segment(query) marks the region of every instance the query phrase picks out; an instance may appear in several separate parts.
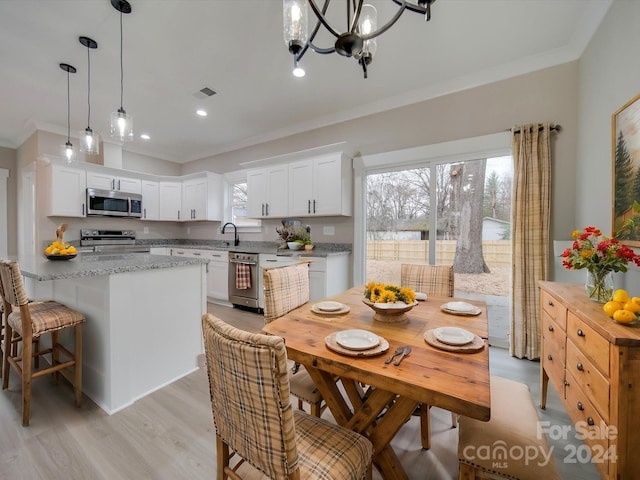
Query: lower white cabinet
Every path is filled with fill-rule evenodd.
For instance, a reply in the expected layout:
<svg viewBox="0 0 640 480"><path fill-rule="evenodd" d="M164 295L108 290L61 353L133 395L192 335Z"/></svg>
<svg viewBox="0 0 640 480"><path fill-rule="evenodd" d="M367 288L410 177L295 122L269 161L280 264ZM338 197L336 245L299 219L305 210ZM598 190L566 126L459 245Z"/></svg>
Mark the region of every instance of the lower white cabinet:
<svg viewBox="0 0 640 480"><path fill-rule="evenodd" d="M229 299L228 284L228 279L229 255L227 251L204 250L188 248L173 248L171 255L175 256L194 257L204 258L209 260L207 267L207 296L209 299L216 300L227 303Z"/></svg>
<svg viewBox="0 0 640 480"><path fill-rule="evenodd" d="M207 296L212 299L228 302L229 298L228 280L229 254L225 251L205 251L203 256L209 260L207 278Z"/></svg>
<svg viewBox="0 0 640 480"><path fill-rule="evenodd" d="M315 302L340 293L345 291L350 287L349 264L350 255L334 255L325 257L313 257L313 261L310 264L310 302Z"/></svg>

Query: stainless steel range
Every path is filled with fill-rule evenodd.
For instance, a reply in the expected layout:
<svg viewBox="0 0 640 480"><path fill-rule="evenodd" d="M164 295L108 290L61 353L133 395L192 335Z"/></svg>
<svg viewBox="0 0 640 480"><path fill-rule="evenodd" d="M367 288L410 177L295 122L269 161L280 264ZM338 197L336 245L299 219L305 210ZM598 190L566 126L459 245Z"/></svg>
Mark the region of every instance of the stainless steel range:
<svg viewBox="0 0 640 480"><path fill-rule="evenodd" d="M259 283L258 274L259 270L258 259L258 254L252 253L229 252L229 267L228 271L229 289L229 301L234 305L259 310L259 298L258 291Z"/></svg>
<svg viewBox="0 0 640 480"><path fill-rule="evenodd" d="M80 248L86 252L88 247L93 249L88 251L101 252L134 253L149 253L150 249L149 245L136 245L136 235L134 230L111 230L89 229L81 229L80 242Z"/></svg>

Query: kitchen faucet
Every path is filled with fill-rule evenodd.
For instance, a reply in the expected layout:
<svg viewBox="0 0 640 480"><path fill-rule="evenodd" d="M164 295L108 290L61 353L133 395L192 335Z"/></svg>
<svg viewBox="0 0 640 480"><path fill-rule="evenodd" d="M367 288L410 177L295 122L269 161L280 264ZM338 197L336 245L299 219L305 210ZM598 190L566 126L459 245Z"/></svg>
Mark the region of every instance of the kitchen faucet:
<svg viewBox="0 0 640 480"><path fill-rule="evenodd" d="M233 226L234 230L234 246L238 246L239 244L239 239L237 231L237 228L235 224L230 222L228 222L223 225L221 232L223 235L225 232L225 228L226 230L227 225L229 225Z"/></svg>

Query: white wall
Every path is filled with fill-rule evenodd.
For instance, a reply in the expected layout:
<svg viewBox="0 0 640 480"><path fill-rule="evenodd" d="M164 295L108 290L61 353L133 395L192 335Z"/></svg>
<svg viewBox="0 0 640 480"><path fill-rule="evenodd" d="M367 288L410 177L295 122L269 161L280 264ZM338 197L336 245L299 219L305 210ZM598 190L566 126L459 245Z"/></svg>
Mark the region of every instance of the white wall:
<svg viewBox="0 0 640 480"><path fill-rule="evenodd" d="M575 179L576 189L575 199L576 209L574 228L580 229L588 225L595 225L609 235L612 229L612 184L613 174L612 114L640 92L640 9L640 2L633 0L616 0L580 60L578 89L579 93L578 112L577 165L572 175ZM631 265L628 274L615 277L621 282L616 286L627 288L640 295L640 269ZM566 239L570 236L571 226L567 227ZM554 178L557 183L563 182L562 178Z"/></svg>

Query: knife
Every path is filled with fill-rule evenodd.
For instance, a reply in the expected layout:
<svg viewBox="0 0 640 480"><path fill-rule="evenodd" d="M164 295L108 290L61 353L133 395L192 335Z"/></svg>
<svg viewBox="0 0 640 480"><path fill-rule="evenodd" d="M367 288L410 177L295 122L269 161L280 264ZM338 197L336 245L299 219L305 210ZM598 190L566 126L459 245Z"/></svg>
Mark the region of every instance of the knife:
<svg viewBox="0 0 640 480"><path fill-rule="evenodd" d="M410 346L405 346L402 351L402 352L400 356L394 363L395 366L398 366L405 356L407 356L411 353L411 349L412 350Z"/></svg>

